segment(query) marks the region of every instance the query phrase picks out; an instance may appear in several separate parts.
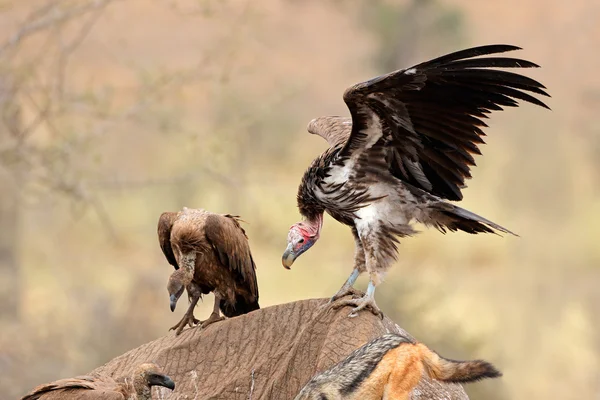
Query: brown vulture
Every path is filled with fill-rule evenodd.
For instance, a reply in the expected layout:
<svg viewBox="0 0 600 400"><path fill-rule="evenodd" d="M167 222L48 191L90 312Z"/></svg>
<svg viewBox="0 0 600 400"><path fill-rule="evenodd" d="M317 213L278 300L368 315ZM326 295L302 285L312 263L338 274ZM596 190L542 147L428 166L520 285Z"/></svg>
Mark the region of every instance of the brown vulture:
<svg viewBox="0 0 600 400"><path fill-rule="evenodd" d="M155 363L145 363L138 366L131 377L124 377L116 379L103 375L91 376L80 376L73 378L63 379L38 386L30 393L25 396L20 400L101 400L128 400L132 399L143 400L151 400L151 386L162 386L174 390L175 384Z"/></svg>
<svg viewBox="0 0 600 400"><path fill-rule="evenodd" d="M495 68L530 68L539 66L526 60L497 56L478 57L521 49L510 45L488 45L459 51L355 85L346 90L343 97L352 117L327 116L314 119L308 125L308 131L326 139L330 147L312 162L304 175L297 194L298 207L303 219L290 228L287 240L288 244L282 258L283 266L289 269L295 259L311 247L319 238L325 211L338 221L351 227L356 246L354 270L339 291L331 299L334 307L350 305L355 307L350 316L367 307L374 313L382 315L374 300L375 287L382 282L384 274L397 256L398 238L415 234L410 224L415 221L434 227L442 232L459 230L470 233L513 233L499 225L449 202L461 200L465 180L471 177L470 168L475 165L474 154L480 154L479 145L483 143L485 120L491 111L518 106L518 99L549 108L530 93L549 97L542 84L530 78ZM369 272L370 281L364 297L340 299L347 294L357 294L352 286L361 272Z"/></svg>
<svg viewBox="0 0 600 400"><path fill-rule="evenodd" d="M167 288L170 296L170 308L174 311L178 300L186 288L191 302L190 306L181 321L170 329L176 329L177 336L187 324L191 326L200 323L203 328L222 319L219 310L227 317L235 317L259 309L257 281L255 271L256 267L252 257L247 237L236 216L216 214L200 209L191 209L184 207L181 212L165 212L160 216L158 224L158 237L161 248L168 262L177 270L170 276ZM215 295L213 312L207 321L198 321L193 314L194 308L202 295L211 292Z"/></svg>

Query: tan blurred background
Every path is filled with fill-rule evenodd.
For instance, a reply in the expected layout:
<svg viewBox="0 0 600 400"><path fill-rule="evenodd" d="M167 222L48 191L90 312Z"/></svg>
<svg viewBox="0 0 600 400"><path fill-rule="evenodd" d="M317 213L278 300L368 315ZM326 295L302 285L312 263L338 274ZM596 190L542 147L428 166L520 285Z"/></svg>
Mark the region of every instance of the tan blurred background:
<svg viewBox="0 0 600 400"><path fill-rule="evenodd" d="M500 380L469 386L471 399L600 399L600 163L600 126L596 114L600 104L600 2L594 0L484 1L452 0L359 1L311 0L86 0L72 1L4 0L0 2L0 188L0 398L15 398L42 382L86 372L129 349L160 336L181 317L183 310L169 311L165 280L172 271L160 252L155 231L158 214L186 206L239 214L244 217L258 269L261 307L334 294L352 269L353 243L349 229L327 217L321 241L297 261L292 271L283 270L280 260L289 226L299 219L294 196L305 167L327 144L304 130L309 119L323 114L348 114L341 96L347 86L374 76L468 46L495 43L517 44L526 50L514 55L539 63L543 68L525 72L550 88L552 113L530 105L493 115L485 146L464 201L464 206L521 234L521 238L428 232L402 241L400 259L376 294L379 305L395 321L442 354L457 359L480 357L496 363L506 375ZM200 319L208 315L213 299L208 298L195 313Z"/></svg>

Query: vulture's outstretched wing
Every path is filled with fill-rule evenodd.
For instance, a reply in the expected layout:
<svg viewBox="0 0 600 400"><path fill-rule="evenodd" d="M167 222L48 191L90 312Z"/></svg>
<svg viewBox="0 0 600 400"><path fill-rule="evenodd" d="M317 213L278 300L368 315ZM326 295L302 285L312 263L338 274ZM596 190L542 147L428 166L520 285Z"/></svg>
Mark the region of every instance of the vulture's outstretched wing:
<svg viewBox="0 0 600 400"><path fill-rule="evenodd" d="M177 270L179 267L171 246L171 232L172 226L177 217L178 213L172 212L165 212L161 214L158 223L158 237L161 248L168 262Z"/></svg>
<svg viewBox="0 0 600 400"><path fill-rule="evenodd" d="M314 119L308 124L307 129L309 133L318 135L324 138L329 144L332 147L345 143L348 139L351 133L352 127L352 119L347 117L329 116L331 117L322 117Z"/></svg>
<svg viewBox="0 0 600 400"><path fill-rule="evenodd" d="M365 152L372 148L385 148L386 163L395 176L434 195L451 200L461 200L465 179L471 178L470 167L476 165L472 154L481 154L477 144L482 144L484 133L481 128L487 126L482 120L493 110L502 110L504 106L514 107L522 100L547 108L546 104L526 92L549 96L541 83L521 75L491 68L527 68L539 66L529 61L504 57L473 57L521 49L510 45L488 45L455 52L417 65L410 68L393 72L353 86L344 92L344 99L352 115L352 132L339 155L369 163L369 157Z"/></svg>
<svg viewBox="0 0 600 400"><path fill-rule="evenodd" d="M204 230L207 240L212 247L221 264L228 268L236 277L237 281L246 285L252 295L258 296L257 280L255 271L256 267L252 257L247 237L236 216L211 214L206 219Z"/></svg>

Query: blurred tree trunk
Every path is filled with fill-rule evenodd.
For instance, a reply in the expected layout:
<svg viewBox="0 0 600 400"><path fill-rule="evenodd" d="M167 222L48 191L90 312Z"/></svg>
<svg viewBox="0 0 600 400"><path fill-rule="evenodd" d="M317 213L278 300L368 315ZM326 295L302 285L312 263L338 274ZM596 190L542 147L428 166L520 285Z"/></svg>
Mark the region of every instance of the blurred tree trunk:
<svg viewBox="0 0 600 400"><path fill-rule="evenodd" d="M18 251L18 239L20 208L20 188L24 178L22 166L17 161L16 166L16 173L12 173L9 169L0 169L0 186L1 190L0 201L0 319L11 320L13 321L19 317L21 275ZM5 76L0 75L0 147L4 147L14 141L14 136L21 132L20 113L14 102L14 92L11 88L10 80Z"/></svg>

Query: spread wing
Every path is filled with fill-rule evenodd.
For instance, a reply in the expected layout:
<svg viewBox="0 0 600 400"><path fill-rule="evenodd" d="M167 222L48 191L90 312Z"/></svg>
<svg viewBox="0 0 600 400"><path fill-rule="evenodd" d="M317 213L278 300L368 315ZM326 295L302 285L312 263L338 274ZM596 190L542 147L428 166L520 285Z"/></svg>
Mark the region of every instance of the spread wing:
<svg viewBox="0 0 600 400"><path fill-rule="evenodd" d="M115 391L116 385L112 382L104 382L94 377L88 376L83 376L79 377L64 379L41 385L37 387L31 392L20 400L58 400L68 398L75 398L83 400L98 400L102 399L109 400L125 400L125 396L122 393Z"/></svg>
<svg viewBox="0 0 600 400"><path fill-rule="evenodd" d="M352 119L347 117L330 116L328 117L321 117L313 119L308 125L307 129L309 133L318 135L324 138L329 144L331 148L342 144L346 142L351 134L352 126Z"/></svg>
<svg viewBox="0 0 600 400"><path fill-rule="evenodd" d="M163 253L170 264L173 265L176 270L180 268L179 267L171 246L171 232L172 226L178 215L178 213L170 212L163 212L159 218L158 225L158 235L159 243Z"/></svg>
<svg viewBox="0 0 600 400"><path fill-rule="evenodd" d="M256 267L252 257L247 237L236 216L212 214L206 218L205 227L205 234L208 241L222 265L228 268L234 275L237 281L244 284L249 290L251 294L258 296L258 291L256 275L255 271Z"/></svg>
<svg viewBox="0 0 600 400"><path fill-rule="evenodd" d="M471 178L470 167L476 165L472 154L481 154L478 145L484 143L482 127L488 126L483 121L491 111L518 106L517 100L522 100L547 108L545 104L529 93L548 96L542 84L524 76L494 68L527 68L539 66L529 61L504 57L473 57L521 49L510 45L489 45L456 52L419 64L410 68L393 72L353 86L344 92L344 98L352 117L352 130L340 154L366 163L381 164L381 160L369 160L365 153L373 149L385 148L385 164L394 176L437 196L451 200L461 200L465 179ZM381 155L382 151L372 152Z"/></svg>

